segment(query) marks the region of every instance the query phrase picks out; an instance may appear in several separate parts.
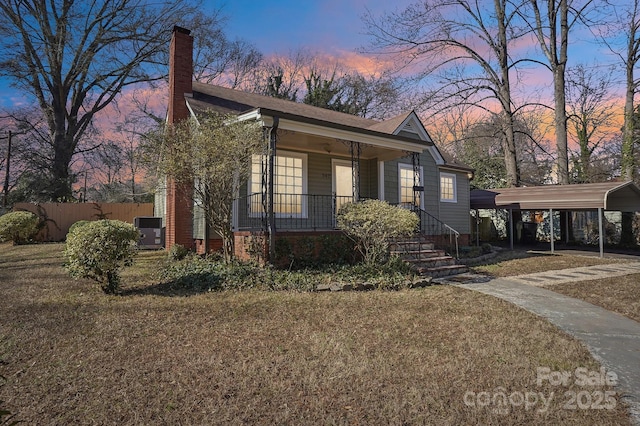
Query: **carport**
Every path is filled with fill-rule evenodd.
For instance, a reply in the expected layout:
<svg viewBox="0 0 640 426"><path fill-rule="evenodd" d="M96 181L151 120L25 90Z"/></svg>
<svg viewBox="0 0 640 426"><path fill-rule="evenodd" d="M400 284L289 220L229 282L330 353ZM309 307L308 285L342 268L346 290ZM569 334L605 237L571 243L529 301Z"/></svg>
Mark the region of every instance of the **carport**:
<svg viewBox="0 0 640 426"><path fill-rule="evenodd" d="M613 182L563 185L551 185L483 190L472 190L470 194L470 205L472 210L487 209L499 209L508 210L512 219L513 210L546 211L550 212L551 252L554 253L554 242L553 215L554 211L581 211L590 210L597 211L600 258L604 255L603 211L607 210L625 212L635 212L640 211L640 189L631 181ZM510 246L513 250L513 220L509 220Z"/></svg>

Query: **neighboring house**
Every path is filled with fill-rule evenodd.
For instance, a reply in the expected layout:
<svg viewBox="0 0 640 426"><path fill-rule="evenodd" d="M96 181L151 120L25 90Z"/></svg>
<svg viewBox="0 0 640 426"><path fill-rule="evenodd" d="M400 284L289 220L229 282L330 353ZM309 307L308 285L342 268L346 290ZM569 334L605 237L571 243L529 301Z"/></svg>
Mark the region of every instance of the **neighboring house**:
<svg viewBox="0 0 640 426"><path fill-rule="evenodd" d="M421 216L422 230L426 233L439 233L445 224L460 233L461 244L468 244L470 231L469 182L472 176L471 168L456 162L437 148L415 112L409 112L385 121L378 121L284 100L192 81L192 38L187 31L176 26L171 44L170 65L170 102L167 122L172 123L195 116L207 109L236 114L243 120L259 120L267 131L265 146L271 145L270 156L254 156L251 175L235 202L233 227L236 237L236 253L243 255L248 235L259 234L275 238L335 232L335 213L342 204L351 201L375 198L417 209ZM165 219L167 249L176 244L200 249L204 235L202 213L171 182L161 194L157 212ZM269 164L273 164L273 176L269 179Z"/></svg>

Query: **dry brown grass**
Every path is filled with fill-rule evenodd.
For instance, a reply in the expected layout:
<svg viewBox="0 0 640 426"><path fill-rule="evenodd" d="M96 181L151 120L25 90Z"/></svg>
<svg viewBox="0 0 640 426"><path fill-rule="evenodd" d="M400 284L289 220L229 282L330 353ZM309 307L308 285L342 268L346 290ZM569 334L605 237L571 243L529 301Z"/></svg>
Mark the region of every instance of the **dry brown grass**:
<svg viewBox="0 0 640 426"><path fill-rule="evenodd" d="M549 289L572 297L577 298L602 307L611 311L617 312L630 318L640 322L640 274L634 274L625 276L596 280L545 286Z"/></svg>
<svg viewBox="0 0 640 426"><path fill-rule="evenodd" d="M497 299L455 287L439 286L415 291L351 293L228 292L202 294L189 297L165 297L156 295L106 296L91 282L70 280L60 266L62 245L20 246L0 245L0 292L2 373L8 379L0 394L7 408L28 424L528 424L629 424L627 413L619 403L615 410L564 410L565 392L581 388L536 386L536 367L547 366L555 370L572 371L580 365L594 371L599 367L582 345L537 317ZM546 414L518 405L505 414L495 412L493 407L469 407L464 404L465 391L492 392L503 389L508 395L514 392L541 392L554 398ZM142 257L144 268L127 273L124 284L152 284L147 272L154 269L158 254L147 253Z"/></svg>
<svg viewBox="0 0 640 426"><path fill-rule="evenodd" d="M624 262L627 261L622 259L606 258L601 259L597 257L573 255L559 254L548 254L531 252L515 251L516 252L506 251L501 253L495 258L487 260L485 264L472 267L473 271L495 277L504 277L571 268Z"/></svg>

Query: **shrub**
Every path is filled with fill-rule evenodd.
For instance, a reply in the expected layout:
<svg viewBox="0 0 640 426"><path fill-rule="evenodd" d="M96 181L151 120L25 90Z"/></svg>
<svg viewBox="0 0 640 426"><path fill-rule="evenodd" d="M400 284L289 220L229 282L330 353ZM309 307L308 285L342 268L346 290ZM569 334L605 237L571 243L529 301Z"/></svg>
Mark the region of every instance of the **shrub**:
<svg viewBox="0 0 640 426"><path fill-rule="evenodd" d="M85 225L91 222L87 220L79 220L71 225L67 233L68 234L72 232L77 228Z"/></svg>
<svg viewBox="0 0 640 426"><path fill-rule="evenodd" d="M355 262L354 250L355 250L353 241L343 234L324 234L319 237L320 243L319 256L321 264L351 264Z"/></svg>
<svg viewBox="0 0 640 426"><path fill-rule="evenodd" d="M38 224L39 220L36 214L26 211L17 211L8 213L0 217L0 242L11 241L15 244L20 244L25 242L35 235L38 229Z"/></svg>
<svg viewBox="0 0 640 426"><path fill-rule="evenodd" d="M133 259L137 251L137 245L139 238L139 233L133 225L121 221L105 219L91 222L75 228L68 233L64 254L66 261L65 267L73 278L90 278L101 284L104 292L108 294L115 294L119 289L120 278L119 270L133 263Z"/></svg>
<svg viewBox="0 0 640 426"><path fill-rule="evenodd" d="M311 268L294 271L260 266L255 263L235 261L230 263L211 257L189 256L180 261L166 263L160 273L160 279L164 288L176 294L184 295L216 291L239 291L255 289L277 291L313 291L319 284L338 283L348 283L353 284L370 283L377 289L394 290L406 288L408 283L415 279L415 271L398 257L392 257L388 262L380 264L330 265L320 268Z"/></svg>
<svg viewBox="0 0 640 426"><path fill-rule="evenodd" d="M173 245L172 245L168 252L167 256L170 261L178 261L182 260L188 256L190 252L187 248L179 244L175 244Z"/></svg>
<svg viewBox="0 0 640 426"><path fill-rule="evenodd" d="M416 214L403 208L389 205L387 202L378 200L367 200L359 203L348 203L342 206L337 217L338 228L343 230L351 238L356 242L356 248L361 253L365 263L369 264L385 262L388 252L389 239L411 235L418 226L419 220Z"/></svg>

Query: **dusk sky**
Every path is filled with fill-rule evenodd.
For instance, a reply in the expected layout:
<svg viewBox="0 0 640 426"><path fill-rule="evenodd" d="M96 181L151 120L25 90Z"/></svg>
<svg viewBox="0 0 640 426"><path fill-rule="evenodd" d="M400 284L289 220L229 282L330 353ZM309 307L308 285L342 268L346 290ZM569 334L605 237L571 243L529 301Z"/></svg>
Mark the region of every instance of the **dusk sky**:
<svg viewBox="0 0 640 426"><path fill-rule="evenodd" d="M287 53L287 49L301 47L330 52L353 51L367 43L368 39L364 34L365 27L361 18L367 8L376 14L400 8L412 3L412 0L337 0L307 1L283 0L276 2L257 2L249 0L230 0L223 4L223 10L229 17L229 35L241 37L255 44L264 53Z"/></svg>
<svg viewBox="0 0 640 426"><path fill-rule="evenodd" d="M355 50L368 45L371 39L365 34L366 30L362 17L368 9L376 16L389 12L403 9L416 0L329 0L315 1L281 0L277 2L258 2L251 0L225 0L204 2L212 9L222 6L223 13L228 19L225 27L226 37L243 39L254 45L266 56L274 54L286 55L291 51L302 48L339 59L348 66L354 66L364 62L366 58ZM570 60L592 64L597 58L600 66L613 61L603 53L603 48L597 46L589 40L590 34L573 34L572 39L572 50ZM9 86L6 80L0 79L0 108L18 104L25 104L20 91ZM550 74L541 69L528 74L526 78L536 82L549 81Z"/></svg>
<svg viewBox="0 0 640 426"><path fill-rule="evenodd" d="M250 0L228 0L224 1L207 1L212 9L222 6L223 13L228 19L225 28L227 36L232 39L241 38L256 46L264 54L287 54L292 50L303 48L339 57L351 54L358 48L366 44L368 39L364 34L365 28L361 18L367 8L377 14L410 4L412 0L396 0L392 2L381 0L334 0L312 1L282 0L275 2L258 2ZM0 78L0 107L7 107L21 100L20 91L9 86L6 80Z"/></svg>

